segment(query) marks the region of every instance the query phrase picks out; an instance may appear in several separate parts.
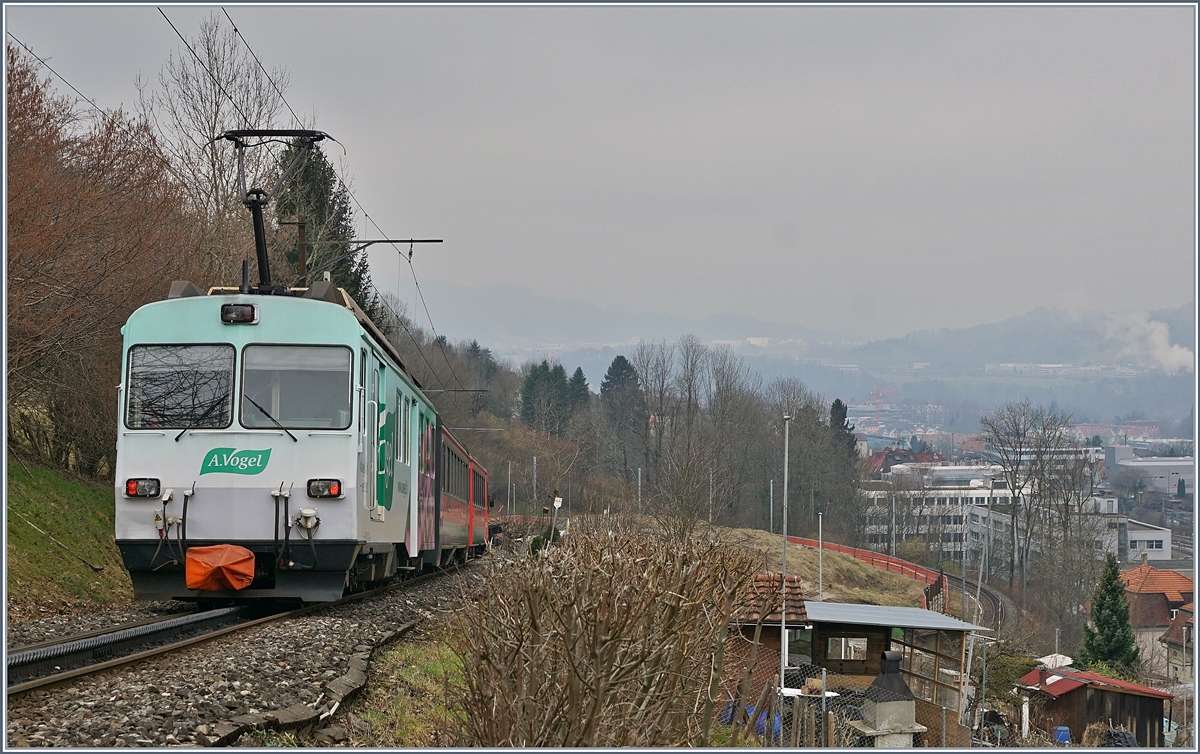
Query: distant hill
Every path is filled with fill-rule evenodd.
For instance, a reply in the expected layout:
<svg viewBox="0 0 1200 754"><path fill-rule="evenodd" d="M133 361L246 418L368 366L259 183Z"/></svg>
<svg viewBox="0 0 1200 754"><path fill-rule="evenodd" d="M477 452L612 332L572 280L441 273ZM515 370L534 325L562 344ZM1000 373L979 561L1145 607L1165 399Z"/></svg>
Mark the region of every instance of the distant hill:
<svg viewBox="0 0 1200 754"><path fill-rule="evenodd" d="M1194 354L1195 336L1192 304L1147 313L1070 315L1059 310L1038 308L1024 315L974 327L913 332L903 337L872 342L844 350L844 360L864 368L898 367L922 361L939 370L977 369L988 363L1034 363L1107 364L1126 363L1144 367L1159 366L1171 371L1183 362L1182 349Z"/></svg>
<svg viewBox="0 0 1200 754"><path fill-rule="evenodd" d="M767 322L745 315L715 314L698 319L640 312L565 299L524 287L472 287L430 279L423 288L439 332L453 339L472 338L517 361L573 352L590 361L625 351L639 340L676 339L690 332L705 342L770 338L767 351L746 348L747 354L785 356L789 360L823 361L872 368L899 368L922 362L939 371L977 370L988 363L1129 364L1175 371L1196 350L1192 303L1146 313L1072 315L1057 309L1039 308L1024 315L972 327L916 331L905 336L857 344L845 343L831 334L799 326ZM590 381L599 381L594 368L586 370ZM409 307L420 323L419 307Z"/></svg>

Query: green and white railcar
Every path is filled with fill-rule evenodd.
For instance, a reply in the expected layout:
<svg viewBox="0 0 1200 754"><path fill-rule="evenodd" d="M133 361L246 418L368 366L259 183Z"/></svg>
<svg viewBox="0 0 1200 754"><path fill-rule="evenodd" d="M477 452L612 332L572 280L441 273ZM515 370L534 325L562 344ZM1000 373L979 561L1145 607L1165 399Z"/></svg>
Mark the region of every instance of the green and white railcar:
<svg viewBox="0 0 1200 754"><path fill-rule="evenodd" d="M449 526L443 541L439 464L444 455L444 435L434 407L405 370L396 351L345 292L324 281L280 295L259 295L228 288L203 293L191 283L174 283L169 299L136 309L123 329L123 381L119 388L120 420L116 461L116 539L138 599L299 598L309 602L338 599L346 589L478 552L487 536L486 472L467 457L472 480L478 477L482 490L468 490L467 527ZM189 589L187 550L216 544L253 553L253 582L241 589Z"/></svg>

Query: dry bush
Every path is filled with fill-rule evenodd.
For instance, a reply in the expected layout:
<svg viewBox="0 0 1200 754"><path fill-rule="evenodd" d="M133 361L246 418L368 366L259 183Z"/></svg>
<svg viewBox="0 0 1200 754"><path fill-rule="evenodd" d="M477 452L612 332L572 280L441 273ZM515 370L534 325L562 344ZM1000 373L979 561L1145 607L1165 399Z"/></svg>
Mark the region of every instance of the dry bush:
<svg viewBox="0 0 1200 754"><path fill-rule="evenodd" d="M673 544L652 535L575 527L570 535L537 555L489 565L485 592L455 618L456 652L464 664L463 685L458 691L462 723L460 744L485 746L653 746L705 744L715 708L729 697L717 694L730 618L752 580L760 559L718 543L695 541Z"/></svg>

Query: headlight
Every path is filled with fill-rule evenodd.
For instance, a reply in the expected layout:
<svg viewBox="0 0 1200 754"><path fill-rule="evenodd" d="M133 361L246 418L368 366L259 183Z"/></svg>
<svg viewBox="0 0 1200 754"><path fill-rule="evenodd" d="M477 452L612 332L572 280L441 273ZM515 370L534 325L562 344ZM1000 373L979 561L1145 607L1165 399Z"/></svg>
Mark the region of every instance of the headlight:
<svg viewBox="0 0 1200 754"><path fill-rule="evenodd" d="M247 324L257 324L259 320L258 307L254 304L222 304L220 312L222 322L228 324L244 323Z"/></svg>
<svg viewBox="0 0 1200 754"><path fill-rule="evenodd" d="M159 479L149 478L128 479L125 484L125 494L129 497L156 497L159 495L160 485Z"/></svg>
<svg viewBox="0 0 1200 754"><path fill-rule="evenodd" d="M308 496L314 498L333 498L340 497L342 493L342 486L340 480L332 479L311 479L307 483Z"/></svg>

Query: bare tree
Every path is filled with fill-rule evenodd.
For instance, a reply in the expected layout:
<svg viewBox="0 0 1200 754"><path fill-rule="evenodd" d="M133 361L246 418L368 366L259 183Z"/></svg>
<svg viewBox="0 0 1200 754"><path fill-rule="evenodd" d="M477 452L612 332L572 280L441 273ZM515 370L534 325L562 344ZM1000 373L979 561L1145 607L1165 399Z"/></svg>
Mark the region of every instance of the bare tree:
<svg viewBox="0 0 1200 754"><path fill-rule="evenodd" d="M675 347L665 341L651 342L642 341L633 350L630 361L638 375L644 392L647 411L647 421L641 432L647 482L652 483L655 478L663 447L663 430L668 412L674 402L671 390L675 356Z"/></svg>
<svg viewBox="0 0 1200 754"><path fill-rule="evenodd" d="M980 420L983 440L988 449L996 458L1010 492L1010 545L1008 553L1008 580L1010 588L1014 585L1019 551L1018 524L1027 503L1027 491L1031 482L1026 467L1035 447L1041 409L1034 407L1027 398L1021 401L1005 404Z"/></svg>
<svg viewBox="0 0 1200 754"><path fill-rule="evenodd" d="M239 260L253 257L253 234L249 214L241 204L236 155L228 144L216 138L229 129L274 129L289 82L287 70L276 68L266 75L230 28L226 30L215 13L201 22L199 34L170 56L160 71L156 91L139 79L139 112L152 126L171 165L182 178L188 206L201 219L204 274L212 284L227 284L234 279ZM270 189L279 168L268 148L246 149L246 186Z"/></svg>

